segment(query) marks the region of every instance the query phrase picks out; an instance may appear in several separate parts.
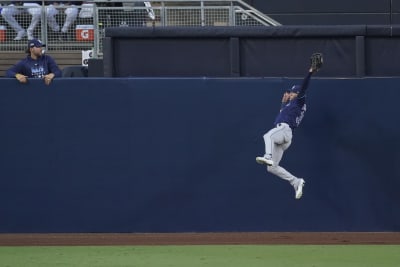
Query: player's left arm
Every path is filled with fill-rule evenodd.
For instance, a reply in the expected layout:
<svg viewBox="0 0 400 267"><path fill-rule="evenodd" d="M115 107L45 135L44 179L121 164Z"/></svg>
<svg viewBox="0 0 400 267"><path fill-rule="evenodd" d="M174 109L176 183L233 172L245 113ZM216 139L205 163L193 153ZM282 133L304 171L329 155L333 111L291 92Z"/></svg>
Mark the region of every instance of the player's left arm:
<svg viewBox="0 0 400 267"><path fill-rule="evenodd" d="M313 74L319 71L322 67L324 59L323 58L323 54L318 52L317 53L313 53L310 58L311 63L310 66L309 71L307 75L304 79L302 84L301 89L299 93L298 98L302 98L304 96L309 84L312 74Z"/></svg>
<svg viewBox="0 0 400 267"><path fill-rule="evenodd" d="M302 83L300 91L297 97L298 98L303 98L301 97L305 96L306 91L309 85L310 80L313 73L314 73L312 69L313 68L310 68L308 73L304 79Z"/></svg>

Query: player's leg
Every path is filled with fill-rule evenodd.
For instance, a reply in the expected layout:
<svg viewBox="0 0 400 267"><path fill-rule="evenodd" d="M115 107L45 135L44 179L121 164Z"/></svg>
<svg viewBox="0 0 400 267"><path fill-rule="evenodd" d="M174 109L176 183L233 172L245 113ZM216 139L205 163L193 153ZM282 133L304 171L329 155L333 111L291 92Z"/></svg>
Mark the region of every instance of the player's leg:
<svg viewBox="0 0 400 267"><path fill-rule="evenodd" d="M303 191L303 187L305 183L305 182L302 178L298 178L293 175L285 169L282 167L278 165L267 166L268 171L273 174L289 182L293 187L295 191L295 198L297 199L301 198Z"/></svg>
<svg viewBox="0 0 400 267"><path fill-rule="evenodd" d="M272 148L274 144L271 136L278 133L279 129L275 128L274 128L270 130L263 136L263 138L265 146L265 152L264 156L262 156L256 157L256 162L260 164L265 164L269 166L273 165L272 154Z"/></svg>
<svg viewBox="0 0 400 267"><path fill-rule="evenodd" d="M257 163L261 164L265 164L269 166L271 166L274 164L273 157L274 150L274 146L282 144L285 142L285 127L280 126L278 127L272 128L271 130L266 133L263 137L265 145L265 153L263 157L256 157L256 159Z"/></svg>
<svg viewBox="0 0 400 267"><path fill-rule="evenodd" d="M304 180L295 176L279 165L284 153L284 151L288 149L291 144L292 137L292 133L290 129L290 131L285 132L286 141L282 144L274 146L272 154L273 165L267 167L267 171L287 181L294 187L295 193L295 198L297 199L301 198L302 194L302 190L304 185Z"/></svg>
<svg viewBox="0 0 400 267"><path fill-rule="evenodd" d="M4 7L1 11L1 15L3 18L17 34L14 40L18 41L19 40L20 40L27 35L25 31L17 21L16 22L15 16L21 14L23 10L16 8L12 3L11 5Z"/></svg>
<svg viewBox="0 0 400 267"><path fill-rule="evenodd" d="M284 151L290 146L291 142L292 141L290 141L280 145L275 145L273 148L272 158L273 160L273 165L267 167L268 172L269 172L287 181L292 185L296 182L297 178L285 169L283 167L279 166L279 164L283 156Z"/></svg>

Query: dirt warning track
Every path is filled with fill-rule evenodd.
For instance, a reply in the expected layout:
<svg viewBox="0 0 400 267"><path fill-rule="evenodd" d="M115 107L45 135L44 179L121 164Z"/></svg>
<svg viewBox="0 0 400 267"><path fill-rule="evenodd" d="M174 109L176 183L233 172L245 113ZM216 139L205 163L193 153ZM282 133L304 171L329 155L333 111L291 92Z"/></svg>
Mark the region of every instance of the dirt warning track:
<svg viewBox="0 0 400 267"><path fill-rule="evenodd" d="M273 244L314 244L318 245L329 244L400 244L400 232L234 232L227 233L94 233L62 234L58 233L50 234L0 234L0 246L57 246L120 245L220 245Z"/></svg>

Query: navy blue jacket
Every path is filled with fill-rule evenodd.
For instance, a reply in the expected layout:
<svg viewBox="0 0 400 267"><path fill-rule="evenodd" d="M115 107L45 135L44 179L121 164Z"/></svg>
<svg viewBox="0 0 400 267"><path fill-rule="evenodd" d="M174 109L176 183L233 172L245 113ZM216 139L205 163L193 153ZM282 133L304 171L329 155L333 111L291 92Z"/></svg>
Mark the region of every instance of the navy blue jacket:
<svg viewBox="0 0 400 267"><path fill-rule="evenodd" d="M35 60L29 55L25 58L9 69L8 69L6 73L6 77L14 78L17 73L23 74L29 78L43 78L43 76L52 73L57 77L61 77L62 73L55 61L51 56L45 54Z"/></svg>

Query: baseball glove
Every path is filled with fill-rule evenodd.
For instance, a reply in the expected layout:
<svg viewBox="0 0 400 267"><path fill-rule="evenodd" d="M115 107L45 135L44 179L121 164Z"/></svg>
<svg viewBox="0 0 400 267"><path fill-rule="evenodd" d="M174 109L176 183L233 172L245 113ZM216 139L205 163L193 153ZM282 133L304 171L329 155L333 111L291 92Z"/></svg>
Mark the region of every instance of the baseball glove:
<svg viewBox="0 0 400 267"><path fill-rule="evenodd" d="M313 72L316 72L320 70L323 64L323 54L321 53L313 53L310 58L311 62L311 67Z"/></svg>

